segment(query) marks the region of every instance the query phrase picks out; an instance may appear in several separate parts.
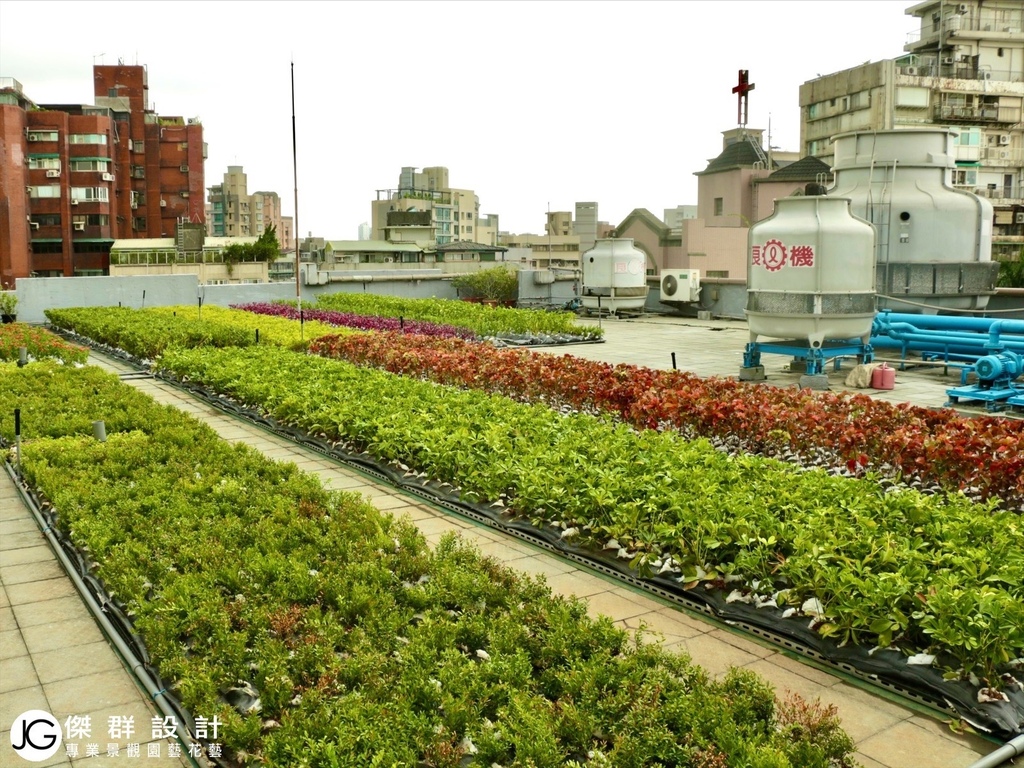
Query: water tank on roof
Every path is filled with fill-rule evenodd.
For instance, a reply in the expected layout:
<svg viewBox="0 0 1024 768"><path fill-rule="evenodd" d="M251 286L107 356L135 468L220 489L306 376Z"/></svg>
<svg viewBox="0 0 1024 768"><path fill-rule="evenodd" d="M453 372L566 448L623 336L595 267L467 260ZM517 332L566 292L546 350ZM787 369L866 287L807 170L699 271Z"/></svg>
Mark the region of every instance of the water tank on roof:
<svg viewBox="0 0 1024 768"><path fill-rule="evenodd" d="M649 290L646 278L646 254L634 246L633 238L606 238L595 240L595 246L582 255L582 282L581 303L586 310L600 310L615 314L620 310L643 310Z"/></svg>
<svg viewBox="0 0 1024 768"><path fill-rule="evenodd" d="M751 226L748 236L748 284L746 312L752 343L764 338L805 341L813 348L819 348L825 340L869 339L875 312L874 270L874 229L869 223L851 214L849 199L829 196L798 196L776 200L774 215Z"/></svg>
<svg viewBox="0 0 1024 768"><path fill-rule="evenodd" d="M875 253L878 308L914 313L954 310L984 309L995 286L999 265L991 260L993 208L989 201L969 190L953 187L955 172L957 181L971 181L971 175L979 173L975 166L958 166L954 140L957 132L944 128L854 132L833 137L835 182L828 195L851 199L851 212L871 222L877 229Z"/></svg>

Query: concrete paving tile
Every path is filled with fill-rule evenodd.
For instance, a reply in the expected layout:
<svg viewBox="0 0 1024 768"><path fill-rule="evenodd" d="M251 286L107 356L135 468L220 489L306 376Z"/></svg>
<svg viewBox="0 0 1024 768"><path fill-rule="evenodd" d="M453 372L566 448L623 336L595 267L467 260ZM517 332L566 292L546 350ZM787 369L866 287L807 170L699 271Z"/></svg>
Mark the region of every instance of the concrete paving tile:
<svg viewBox="0 0 1024 768"><path fill-rule="evenodd" d="M373 506L379 510L388 511L395 509L400 509L408 504L408 500L403 497L394 495L390 493L364 493L363 496ZM460 525L458 527L466 527L468 524L458 520L456 517L449 518Z"/></svg>
<svg viewBox="0 0 1024 768"><path fill-rule="evenodd" d="M877 761L864 755L864 754L858 751L854 753L854 758L859 766L861 768L891 768L891 766Z"/></svg>
<svg viewBox="0 0 1024 768"><path fill-rule="evenodd" d="M79 596L58 598L37 603L11 606L19 626L23 629L36 625L68 621L78 619L89 618L89 614ZM0 629L4 628L0 623Z"/></svg>
<svg viewBox="0 0 1024 768"><path fill-rule="evenodd" d="M758 657L722 640L711 633L706 633L692 638L688 638L665 647L670 650L674 649L686 652L693 663L701 667L712 677L720 677L725 675L731 667L743 667L758 660Z"/></svg>
<svg viewBox="0 0 1024 768"><path fill-rule="evenodd" d="M770 647L727 630L721 629L715 629L707 634L734 646L758 658L764 658L777 652Z"/></svg>
<svg viewBox="0 0 1024 768"><path fill-rule="evenodd" d="M107 642L101 641L83 644L70 644L48 651L33 651L32 658L40 683L45 684L61 680L66 680L113 669L123 669L121 661Z"/></svg>
<svg viewBox="0 0 1024 768"><path fill-rule="evenodd" d="M30 687L39 683L31 657L26 654L0 660L0 693L4 693Z"/></svg>
<svg viewBox="0 0 1024 768"><path fill-rule="evenodd" d="M818 668L811 664L779 652L765 659L772 664L824 687L830 687L841 683L842 681L840 677Z"/></svg>
<svg viewBox="0 0 1024 768"><path fill-rule="evenodd" d="M514 539L509 538L502 541L489 542L480 545L481 554L492 557L501 562L509 564L518 560L538 554L538 550L525 543Z"/></svg>
<svg viewBox="0 0 1024 768"><path fill-rule="evenodd" d="M528 574L533 576L542 575L546 578L579 570L572 563L542 554L535 555L517 559L507 563L508 567L518 572Z"/></svg>
<svg viewBox="0 0 1024 768"><path fill-rule="evenodd" d="M16 629L0 631L0 660L23 656L28 654L28 650L23 639L20 631Z"/></svg>
<svg viewBox="0 0 1024 768"><path fill-rule="evenodd" d="M768 657L750 663L744 667L756 673L775 687L778 696L784 697L789 693L796 693L808 701L813 701L831 686L824 686L810 680L806 677L779 666L776 662L781 655L776 653Z"/></svg>
<svg viewBox="0 0 1024 768"><path fill-rule="evenodd" d="M66 680L42 685L51 706L50 712L61 721L69 715L117 708L123 705L133 704L140 699L141 693L123 668L77 677L70 681Z"/></svg>
<svg viewBox="0 0 1024 768"><path fill-rule="evenodd" d="M0 566L0 581L9 588L20 584L58 578L66 578L66 575L58 561L54 558L53 560Z"/></svg>
<svg viewBox="0 0 1024 768"><path fill-rule="evenodd" d="M547 583L553 593L567 597L575 596L582 598L587 598L608 590L612 586L607 582L582 570L574 570L565 573L557 574L547 577Z"/></svg>
<svg viewBox="0 0 1024 768"><path fill-rule="evenodd" d="M836 705L846 731L856 743L860 743L871 735L884 731L897 723L908 719L913 715L913 711L888 700L880 696L874 695L854 685L841 682L822 691L818 696L823 705Z"/></svg>
<svg viewBox="0 0 1024 768"><path fill-rule="evenodd" d="M459 533L464 530L464 526L447 517L435 517L416 521L416 526L424 536L428 537L444 533L449 531Z"/></svg>
<svg viewBox="0 0 1024 768"><path fill-rule="evenodd" d="M932 734L939 739L943 739L968 749L974 750L981 754L987 754L996 749L996 745L976 734L970 733L959 734L952 731L945 720L926 716L915 712L908 721Z"/></svg>
<svg viewBox="0 0 1024 768"><path fill-rule="evenodd" d="M41 768L61 768L70 767L72 764L65 755L63 750L59 749L51 758L36 762L30 762L19 756L12 748L10 730L0 731L0 768L23 768L30 766Z"/></svg>
<svg viewBox="0 0 1024 768"><path fill-rule="evenodd" d="M67 576L62 574L62 577L9 585L7 590L11 604L15 605L43 601L78 594L73 584Z"/></svg>
<svg viewBox="0 0 1024 768"><path fill-rule="evenodd" d="M93 618L86 611L84 616L77 619L65 620L22 627L20 631L25 642L32 653L39 653L65 647L70 644L86 644L98 642L104 640L104 636Z"/></svg>
<svg viewBox="0 0 1024 768"><path fill-rule="evenodd" d="M45 545L45 537L38 528L34 531L21 532L0 538L0 552L5 552L33 546Z"/></svg>
<svg viewBox="0 0 1024 768"><path fill-rule="evenodd" d="M649 631L656 633L664 637L664 643L674 643L680 640L697 636L712 630L714 626L693 618L680 611L667 608L662 608L657 610L642 614L625 620L625 626L631 629L638 629L643 623Z"/></svg>
<svg viewBox="0 0 1024 768"><path fill-rule="evenodd" d="M0 585L0 608L6 607L10 607L10 600L5 587L1 582Z"/></svg>
<svg viewBox="0 0 1024 768"><path fill-rule="evenodd" d="M23 712L32 709L40 709L47 712L49 706L41 685L34 683L27 687L5 692L0 698L0 722L9 734L10 727L16 717ZM9 738L0 739L0 749L5 746L9 751L11 747Z"/></svg>
<svg viewBox="0 0 1024 768"><path fill-rule="evenodd" d="M37 546L24 547L19 549L7 550L0 553L0 567L5 566L10 566L28 563L39 562L55 559L54 553L47 544L43 543Z"/></svg>
<svg viewBox="0 0 1024 768"><path fill-rule="evenodd" d="M397 517L405 517L414 522L417 521L440 516L440 514L420 505L415 505L411 504L406 506L388 510Z"/></svg>
<svg viewBox="0 0 1024 768"><path fill-rule="evenodd" d="M13 608L8 606L9 607L0 607L0 631L4 631L17 629L17 624L14 617Z"/></svg>
<svg viewBox="0 0 1024 768"><path fill-rule="evenodd" d="M613 587L607 591L599 593L588 598L588 612L591 616L602 615L607 616L616 621L622 621L657 610L659 605L641 595Z"/></svg>
<svg viewBox="0 0 1024 768"><path fill-rule="evenodd" d="M913 722L903 721L858 743L858 750L867 757L892 768L953 768L972 765L984 753L937 736Z"/></svg>
<svg viewBox="0 0 1024 768"><path fill-rule="evenodd" d="M39 529L33 518L27 513L26 513L14 519L0 520L0 537L5 537L17 533L33 531L38 531Z"/></svg>

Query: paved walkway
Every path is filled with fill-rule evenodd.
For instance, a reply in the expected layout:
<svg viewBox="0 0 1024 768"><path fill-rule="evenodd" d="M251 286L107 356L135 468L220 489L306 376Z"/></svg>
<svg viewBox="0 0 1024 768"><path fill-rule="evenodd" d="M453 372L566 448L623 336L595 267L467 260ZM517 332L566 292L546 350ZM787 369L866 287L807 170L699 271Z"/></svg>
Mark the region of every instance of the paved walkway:
<svg viewBox="0 0 1024 768"><path fill-rule="evenodd" d="M272 458L294 462L299 468L317 474L328 487L363 493L377 508L412 519L432 545L451 530L476 543L483 552L524 573L542 574L555 592L585 598L592 614L606 614L628 629L645 625L660 634L666 648L685 651L711 674L722 675L732 666L748 667L773 683L781 694L789 691L836 706L845 728L858 746L857 758L865 768L965 768L996 746L976 736L959 736L940 720L855 685L835 675L593 573L528 544L454 516L244 422L240 422L170 386L149 378L128 381L134 386L205 421L225 439L248 444ZM0 720L7 730L17 714L29 708L45 708L59 718L94 712L93 724L106 723L106 716L135 714L136 730L148 734L152 709L100 635L49 552L37 527L4 478L0 478L0 684ZM567 347L557 352L665 368L671 367L670 351L677 351L677 365L702 374L735 375L722 360L746 343L746 330L711 331L721 323L656 319L652 322L604 320L608 344ZM893 397L911 394L917 404L930 405L947 384L909 373L899 375ZM86 765L181 764L165 757L160 761L146 758L145 743L138 758L127 758L123 741L118 757L106 757L105 733L99 756ZM28 764L13 755L8 730L0 735L0 767ZM114 372L128 368L94 356L92 362ZM47 765L77 765L83 758L69 760L59 753ZM800 376L769 370L770 383L782 383L785 375Z"/></svg>

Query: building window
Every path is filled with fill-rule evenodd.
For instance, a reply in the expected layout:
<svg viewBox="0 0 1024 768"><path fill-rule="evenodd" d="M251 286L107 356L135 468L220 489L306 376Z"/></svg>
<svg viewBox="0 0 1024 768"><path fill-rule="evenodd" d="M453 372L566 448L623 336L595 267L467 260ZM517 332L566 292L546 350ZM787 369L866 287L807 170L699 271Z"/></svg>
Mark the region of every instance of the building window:
<svg viewBox="0 0 1024 768"><path fill-rule="evenodd" d="M109 202L109 187L103 187L91 188L87 187L71 187L71 200Z"/></svg>
<svg viewBox="0 0 1024 768"><path fill-rule="evenodd" d="M34 157L30 156L28 160L28 168L31 170L36 169L61 170L61 160L56 157Z"/></svg>
<svg viewBox="0 0 1024 768"><path fill-rule="evenodd" d="M708 278L728 278L729 274L728 270L708 270L705 276Z"/></svg>
<svg viewBox="0 0 1024 768"><path fill-rule="evenodd" d="M39 142L58 141L58 135L57 131L29 131L27 134L27 142Z"/></svg>
<svg viewBox="0 0 1024 768"><path fill-rule="evenodd" d="M977 185L977 169L953 169L953 186L962 186L973 187Z"/></svg>
<svg viewBox="0 0 1024 768"><path fill-rule="evenodd" d="M714 199L714 207L713 216L723 216L724 204L723 198L719 197Z"/></svg>
<svg viewBox="0 0 1024 768"><path fill-rule="evenodd" d="M132 147L130 147L131 150L138 153L144 153L144 140L135 140Z"/></svg>
<svg viewBox="0 0 1024 768"><path fill-rule="evenodd" d="M107 136L104 134L71 134L69 137L69 142L73 144L86 144L107 145Z"/></svg>
<svg viewBox="0 0 1024 768"><path fill-rule="evenodd" d="M63 242L32 242L32 251L36 254L46 254L63 253ZM58 272L56 276L61 276Z"/></svg>
<svg viewBox="0 0 1024 768"><path fill-rule="evenodd" d="M98 171L107 172L110 160L90 159L86 160L74 159L70 159L70 171Z"/></svg>
<svg viewBox="0 0 1024 768"><path fill-rule="evenodd" d="M61 189L59 185L47 185L45 186L28 186L29 198L59 198L61 195Z"/></svg>
<svg viewBox="0 0 1024 768"><path fill-rule="evenodd" d="M473 229L472 226L467 225L466 227L465 225L465 233L467 234L471 234Z"/></svg>
<svg viewBox="0 0 1024 768"><path fill-rule="evenodd" d="M133 220L133 230L138 231L142 231L146 229L146 217L134 217Z"/></svg>
<svg viewBox="0 0 1024 768"><path fill-rule="evenodd" d="M61 218L59 214L35 214L31 216L31 221L33 228L45 226L59 226L61 223Z"/></svg>

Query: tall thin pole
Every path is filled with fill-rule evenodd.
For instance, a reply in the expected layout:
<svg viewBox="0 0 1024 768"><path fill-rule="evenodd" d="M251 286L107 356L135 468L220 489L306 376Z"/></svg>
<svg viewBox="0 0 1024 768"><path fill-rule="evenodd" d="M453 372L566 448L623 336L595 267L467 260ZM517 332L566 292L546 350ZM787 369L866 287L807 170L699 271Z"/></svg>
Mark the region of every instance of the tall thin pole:
<svg viewBox="0 0 1024 768"><path fill-rule="evenodd" d="M291 91L292 113L293 155L294 201L295 212L293 221L295 256L295 279L297 310L300 318L300 339L301 341L303 329L301 301L300 264L298 202L297 163L297 150L295 104L294 73L294 62L291 61Z"/></svg>

